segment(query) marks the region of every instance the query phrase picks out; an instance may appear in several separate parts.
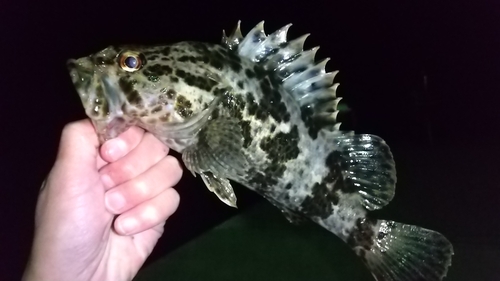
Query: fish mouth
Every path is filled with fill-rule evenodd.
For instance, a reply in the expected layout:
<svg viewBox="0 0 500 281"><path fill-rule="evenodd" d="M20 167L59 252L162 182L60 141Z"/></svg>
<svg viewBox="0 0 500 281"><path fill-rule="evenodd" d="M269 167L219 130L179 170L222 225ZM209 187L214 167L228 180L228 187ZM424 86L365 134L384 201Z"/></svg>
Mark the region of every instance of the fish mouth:
<svg viewBox="0 0 500 281"><path fill-rule="evenodd" d="M124 95L118 88L113 78L93 64L90 58L86 57L78 59L69 59L66 63L70 76L84 107L86 113L93 123L99 138L101 144L107 140L115 137L127 129L128 125L121 108L124 102Z"/></svg>
<svg viewBox="0 0 500 281"><path fill-rule="evenodd" d="M91 59L86 57L75 60L76 59L69 59L66 64L73 83L85 106L93 99L105 99L111 110L112 111L118 107L120 107L123 102L121 97L123 94L117 90L111 81L110 77L104 72L100 72L92 63ZM102 89L99 93L98 89ZM103 87L98 87L99 84Z"/></svg>

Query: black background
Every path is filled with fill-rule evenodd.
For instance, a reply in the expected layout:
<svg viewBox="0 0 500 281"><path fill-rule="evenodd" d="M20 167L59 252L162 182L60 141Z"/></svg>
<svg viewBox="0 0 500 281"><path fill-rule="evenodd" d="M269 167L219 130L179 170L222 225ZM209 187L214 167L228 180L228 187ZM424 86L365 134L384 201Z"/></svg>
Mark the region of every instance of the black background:
<svg viewBox="0 0 500 281"><path fill-rule="evenodd" d="M0 38L1 174L0 191L1 199L0 264L1 280L15 280L20 277L31 246L33 217L38 189L54 160L61 129L68 122L85 118L78 96L72 86L65 65L67 59L87 55L111 44L130 43L172 43L184 40L220 42L221 29L232 30L240 18L244 34L260 21L265 20L267 34L288 23L293 23L289 38L311 33L305 47L321 46L317 58L332 57L328 70L342 70L336 80L341 83L339 91L355 114L346 124L360 132L377 134L383 137L393 149L397 163L403 170L418 166L418 170L400 176L396 199L384 212L393 219L424 225L440 230L452 240L499 244L496 240L500 233L498 209L499 142L500 46L500 5L492 1L285 1L230 1L226 2L154 1L119 2L115 1L37 1L25 2L3 1L0 5ZM208 228L251 205L258 197L242 188L237 188L240 210L230 209L216 199L199 181L186 172L178 188L181 198L180 210L168 221L166 234L155 250L149 262L198 235ZM437 161L423 162L421 155L435 153ZM415 185L413 180L419 180L425 184ZM427 76L427 88L422 82Z"/></svg>

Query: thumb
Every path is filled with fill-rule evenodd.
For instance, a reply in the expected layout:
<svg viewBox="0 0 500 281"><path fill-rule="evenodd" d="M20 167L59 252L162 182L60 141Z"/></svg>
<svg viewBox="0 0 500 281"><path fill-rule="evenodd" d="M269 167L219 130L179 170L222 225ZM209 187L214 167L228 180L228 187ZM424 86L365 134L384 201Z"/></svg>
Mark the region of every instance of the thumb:
<svg viewBox="0 0 500 281"><path fill-rule="evenodd" d="M86 192L100 180L97 172L99 165L102 166L106 163L100 157L98 153L99 144L97 135L93 126L90 120L86 119L67 124L64 128L62 133L56 160L41 190L50 189L52 193L60 194L64 198L78 196Z"/></svg>
<svg viewBox="0 0 500 281"><path fill-rule="evenodd" d="M93 166L96 167L96 158L98 154L98 150L99 144L97 135L93 126L89 119L82 120L70 123L65 126L62 133L56 162L63 162L65 166L69 166L77 168L80 167L89 167Z"/></svg>

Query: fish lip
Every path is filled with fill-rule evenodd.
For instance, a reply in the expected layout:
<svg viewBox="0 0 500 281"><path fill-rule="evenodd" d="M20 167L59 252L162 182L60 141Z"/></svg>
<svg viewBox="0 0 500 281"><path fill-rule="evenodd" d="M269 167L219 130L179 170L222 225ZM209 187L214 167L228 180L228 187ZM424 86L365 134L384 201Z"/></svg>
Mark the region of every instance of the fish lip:
<svg viewBox="0 0 500 281"><path fill-rule="evenodd" d="M87 89L90 85L92 80L95 73L93 66L87 58L82 58L80 59L70 59L66 61L66 66L68 70L73 83L76 88L79 92L83 89Z"/></svg>
<svg viewBox="0 0 500 281"><path fill-rule="evenodd" d="M76 68L77 64L77 61L74 59L69 59L66 61L66 65L69 71L74 70L72 69Z"/></svg>
<svg viewBox="0 0 500 281"><path fill-rule="evenodd" d="M66 62L66 64L67 68L72 79L73 84L78 85L78 81L79 83L81 81L80 77L80 73L77 66L76 60L72 59L71 59Z"/></svg>
<svg viewBox="0 0 500 281"><path fill-rule="evenodd" d="M92 68L90 64L89 63L90 61L86 58L81 58L79 59L69 59L66 61L66 65L69 71L77 70L80 71L84 72L88 72L92 71Z"/></svg>
<svg viewBox="0 0 500 281"><path fill-rule="evenodd" d="M79 73L79 74L83 74L92 76L94 72L94 66L89 58L82 58L78 59L68 59L66 62L66 66L69 72L75 72L75 71Z"/></svg>

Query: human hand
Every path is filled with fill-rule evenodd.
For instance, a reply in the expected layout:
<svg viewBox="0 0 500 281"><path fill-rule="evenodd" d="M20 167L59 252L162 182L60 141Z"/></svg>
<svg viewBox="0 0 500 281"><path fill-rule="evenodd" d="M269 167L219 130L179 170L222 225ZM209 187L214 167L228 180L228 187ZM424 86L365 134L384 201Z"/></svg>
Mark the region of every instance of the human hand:
<svg viewBox="0 0 500 281"><path fill-rule="evenodd" d="M153 136L136 127L132 127L118 137L106 142L99 148L98 138L93 126L88 119L68 124L63 131L58 154L54 165L39 195L35 219L35 233L31 256L23 277L23 281L56 281L99 280L112 281L131 280L152 251L162 233L165 220L176 211L179 203L179 194L171 187L179 181L182 175L182 170L177 160L171 156L167 156L168 148Z"/></svg>

